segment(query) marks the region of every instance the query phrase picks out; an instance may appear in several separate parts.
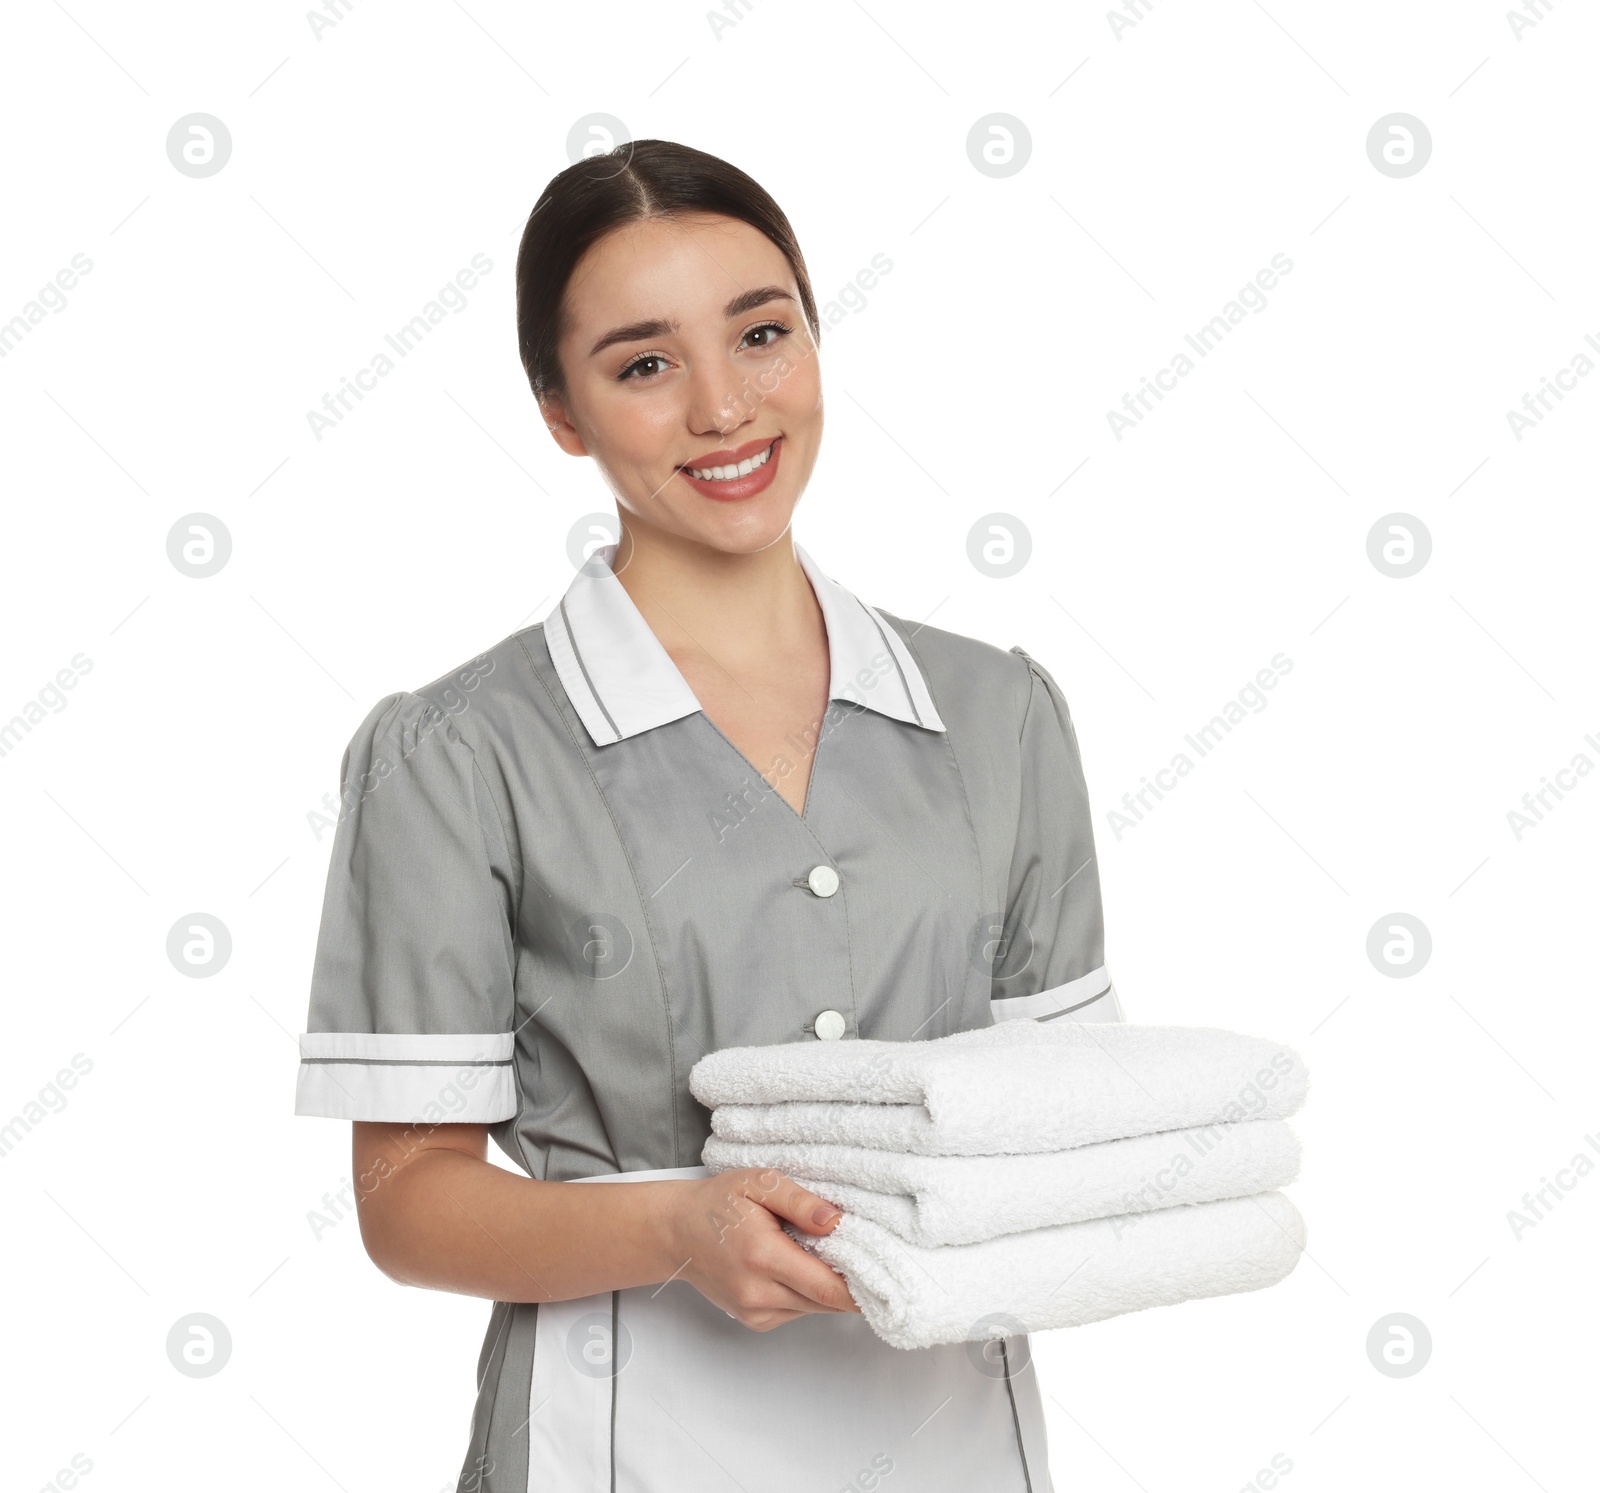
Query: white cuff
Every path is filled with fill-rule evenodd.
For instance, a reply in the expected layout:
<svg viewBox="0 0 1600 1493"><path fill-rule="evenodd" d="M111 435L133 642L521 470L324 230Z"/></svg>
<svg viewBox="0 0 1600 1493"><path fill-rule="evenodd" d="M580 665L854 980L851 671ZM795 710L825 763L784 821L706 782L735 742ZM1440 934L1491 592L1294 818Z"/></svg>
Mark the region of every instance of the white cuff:
<svg viewBox="0 0 1600 1493"><path fill-rule="evenodd" d="M397 1123L495 1123L515 1117L520 1105L513 1065L514 1034L411 1034L311 1032L301 1034L295 1114L343 1119Z"/></svg>
<svg viewBox="0 0 1600 1493"><path fill-rule="evenodd" d="M1125 1021L1118 999L1112 985L1107 966L1102 966L1065 984L1027 996L991 999L991 1009L995 1023L1010 1019L1062 1019L1082 1022Z"/></svg>

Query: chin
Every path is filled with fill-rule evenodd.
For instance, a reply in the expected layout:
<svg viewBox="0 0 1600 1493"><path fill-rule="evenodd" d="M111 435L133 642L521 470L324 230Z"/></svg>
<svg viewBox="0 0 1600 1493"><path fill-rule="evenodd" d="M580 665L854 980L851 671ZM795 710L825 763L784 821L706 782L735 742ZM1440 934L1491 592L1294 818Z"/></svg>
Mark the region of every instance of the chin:
<svg viewBox="0 0 1600 1493"><path fill-rule="evenodd" d="M728 523L712 526L712 531L698 536L701 542L714 549L732 555L756 554L782 540L789 527L791 516L788 512L765 521Z"/></svg>
<svg viewBox="0 0 1600 1493"><path fill-rule="evenodd" d="M681 535L723 553L734 555L758 553L782 539L789 527L793 514L793 504L764 503L758 506L753 502L749 504L731 505L723 511L697 513L677 530Z"/></svg>

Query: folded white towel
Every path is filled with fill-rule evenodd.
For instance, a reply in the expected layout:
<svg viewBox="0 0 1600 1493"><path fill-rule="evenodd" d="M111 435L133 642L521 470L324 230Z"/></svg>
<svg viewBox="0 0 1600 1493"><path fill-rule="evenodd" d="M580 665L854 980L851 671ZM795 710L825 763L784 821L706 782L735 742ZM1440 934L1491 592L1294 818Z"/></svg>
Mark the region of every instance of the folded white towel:
<svg viewBox="0 0 1600 1493"><path fill-rule="evenodd" d="M1272 1191L1252 1196L1007 1234L983 1243L926 1248L908 1243L870 1219L846 1213L827 1236L810 1236L785 1223L789 1235L841 1273L870 1327L891 1346L910 1349L1083 1324L1155 1306L1264 1288L1286 1277L1305 1247L1305 1222L1284 1193Z"/></svg>
<svg viewBox="0 0 1600 1493"><path fill-rule="evenodd" d="M690 1069L690 1092L712 1110L711 1130L724 1139L749 1142L812 1142L935 1155L1013 1154L1052 1151L1113 1139L1233 1121L1286 1118L1301 1107L1309 1079L1298 1053L1280 1043L1212 1028L1012 1020L926 1041L834 1040L726 1048L705 1055Z"/></svg>
<svg viewBox="0 0 1600 1493"><path fill-rule="evenodd" d="M1247 1196L1283 1187L1298 1175L1302 1147L1286 1121L1270 1120L1217 1125L1107 1141L1049 1153L981 1156L918 1156L853 1146L737 1142L712 1135L703 1146L702 1161L713 1173L740 1167L770 1168L791 1177L836 1206L874 1221L910 1242L926 1246L976 1243L997 1235L1173 1206Z"/></svg>

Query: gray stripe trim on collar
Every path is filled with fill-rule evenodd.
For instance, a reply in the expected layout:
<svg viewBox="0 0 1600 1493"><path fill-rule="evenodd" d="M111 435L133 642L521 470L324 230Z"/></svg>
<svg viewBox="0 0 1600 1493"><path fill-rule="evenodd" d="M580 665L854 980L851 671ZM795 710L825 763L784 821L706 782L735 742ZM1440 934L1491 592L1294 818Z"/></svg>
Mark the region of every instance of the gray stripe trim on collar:
<svg viewBox="0 0 1600 1493"><path fill-rule="evenodd" d="M919 726L927 726L917 705L909 683L893 646L885 631L884 625L872 609L863 607L879 633L894 665L907 703Z"/></svg>
<svg viewBox="0 0 1600 1493"><path fill-rule="evenodd" d="M565 596L558 605L569 644L590 693L617 740L621 740L623 735L595 685L586 665L566 608Z"/></svg>

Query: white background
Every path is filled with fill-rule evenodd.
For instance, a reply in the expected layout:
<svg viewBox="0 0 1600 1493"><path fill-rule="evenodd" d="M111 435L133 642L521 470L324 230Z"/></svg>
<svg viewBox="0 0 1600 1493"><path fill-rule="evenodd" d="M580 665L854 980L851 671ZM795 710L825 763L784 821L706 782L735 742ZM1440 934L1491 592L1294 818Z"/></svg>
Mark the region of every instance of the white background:
<svg viewBox="0 0 1600 1493"><path fill-rule="evenodd" d="M359 0L319 38L296 5L20 0L5 9L3 322L80 253L94 268L0 360L6 526L0 721L20 712L80 653L93 667L1 760L10 1040L0 1046L0 1119L19 1114L78 1053L93 1067L0 1158L7 1222L7 1487L40 1489L78 1454L86 1488L326 1488L437 1493L460 1469L487 1302L394 1287L364 1257L353 1216L316 1236L307 1216L348 1179L348 1126L292 1117L294 1074L329 844L309 827L362 715L543 615L568 582L568 529L610 502L590 464L560 455L539 422L515 353L512 266L523 220L588 113L723 155L761 180L791 215L824 302L881 253L894 267L822 342L829 429L795 532L827 571L877 606L1038 656L1070 700L1095 810L1109 961L1130 1020L1229 1026L1296 1045L1313 1073L1296 1201L1309 1223L1309 1255L1279 1287L1035 1336L1058 1490L1238 1490L1282 1453L1286 1488L1592 1489L1598 1178L1580 1175L1519 1238L1507 1213L1600 1138L1593 945L1600 781L1590 772L1518 839L1506 814L1579 754L1600 763L1594 644L1596 376L1517 440L1506 414L1598 337L1593 9L1565 0L1518 36L1501 5L1157 1L1119 37L1100 8L755 1L718 35L701 4L521 5L499 0ZM305 416L479 252L494 264L468 302L319 442ZM1279 252L1294 264L1256 312L1120 442L1106 417ZM1129 829L1111 813L1280 652L1294 667L1224 743ZM166 1360L168 1329L194 1311L226 1323L233 1357L214 1378L184 1378ZM166 958L168 929L195 911L223 920L234 952L212 979L185 978ZM167 131L193 111L224 120L234 143L224 170L195 180L168 164ZM1011 580L985 577L966 558L969 529L995 510L1026 524L1033 557ZM165 551L175 521L201 511L227 525L233 557L212 579L180 575ZM1368 129L1397 110L1426 122L1433 155L1412 177L1385 176L1367 158ZM1396 1311L1428 1325L1433 1356L1413 1377L1387 1378L1368 1361L1368 1331ZM968 129L995 111L1023 121L1033 144L1025 169L996 180L968 162ZM1427 965L1395 979L1368 960L1368 930L1400 911L1431 932ZM1397 512L1432 535L1429 563L1399 580L1368 559L1368 532Z"/></svg>

